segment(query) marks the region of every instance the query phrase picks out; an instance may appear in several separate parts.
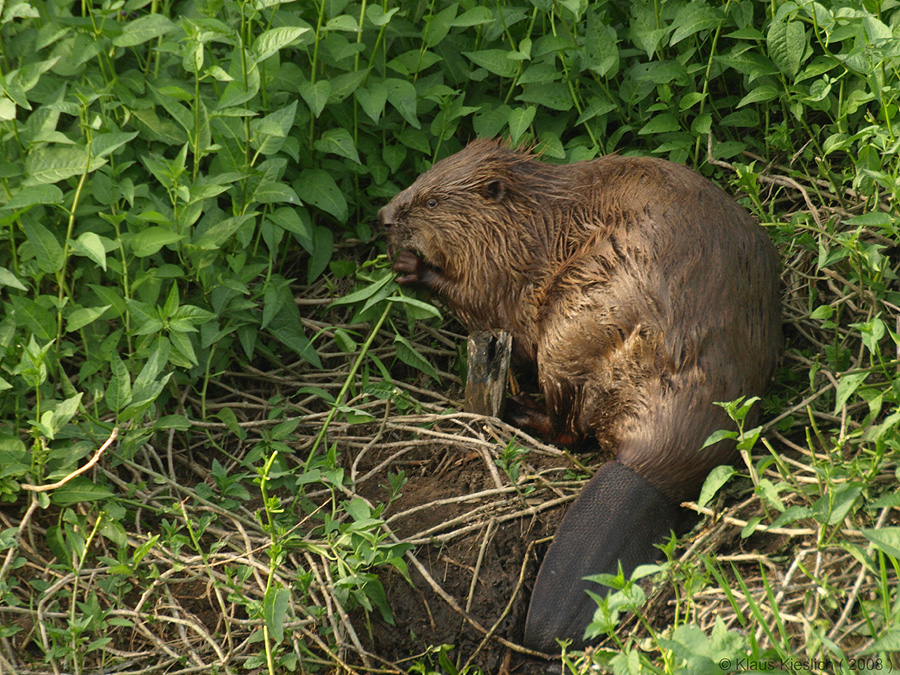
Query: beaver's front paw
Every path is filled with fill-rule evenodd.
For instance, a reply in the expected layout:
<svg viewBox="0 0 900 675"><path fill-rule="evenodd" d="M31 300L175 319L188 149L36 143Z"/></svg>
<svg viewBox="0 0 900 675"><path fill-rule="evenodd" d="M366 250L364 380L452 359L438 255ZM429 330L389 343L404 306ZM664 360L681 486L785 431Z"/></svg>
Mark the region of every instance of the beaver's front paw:
<svg viewBox="0 0 900 675"><path fill-rule="evenodd" d="M397 282L402 285L415 285L428 286L432 285L435 275L435 270L418 255L411 251L407 250L402 250L397 253L392 266L393 271L397 274Z"/></svg>
<svg viewBox="0 0 900 675"><path fill-rule="evenodd" d="M558 446L576 449L580 447L586 438L574 431L556 431L547 410L522 391L514 396L507 398L505 410L503 417L504 421L527 432L535 434L544 440Z"/></svg>
<svg viewBox="0 0 900 675"><path fill-rule="evenodd" d="M527 394L521 392L507 399L503 420L510 424L524 430L537 433L541 437L546 438L552 434L552 426L548 413Z"/></svg>

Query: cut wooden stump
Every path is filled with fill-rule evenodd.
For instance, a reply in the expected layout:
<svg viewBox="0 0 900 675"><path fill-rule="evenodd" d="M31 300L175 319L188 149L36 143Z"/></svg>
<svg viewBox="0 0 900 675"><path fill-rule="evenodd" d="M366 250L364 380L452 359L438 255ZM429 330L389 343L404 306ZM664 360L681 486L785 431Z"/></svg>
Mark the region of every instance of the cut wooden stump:
<svg viewBox="0 0 900 675"><path fill-rule="evenodd" d="M465 395L465 407L467 412L497 417L502 415L508 378L512 344L512 336L506 331L493 332L481 331L469 335L467 348L468 354L468 371Z"/></svg>

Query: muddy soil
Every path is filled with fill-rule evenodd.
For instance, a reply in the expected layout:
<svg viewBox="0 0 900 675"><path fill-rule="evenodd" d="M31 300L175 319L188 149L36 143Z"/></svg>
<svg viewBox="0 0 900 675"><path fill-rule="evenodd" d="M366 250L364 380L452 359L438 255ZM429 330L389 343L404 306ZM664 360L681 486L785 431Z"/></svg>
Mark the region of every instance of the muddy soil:
<svg viewBox="0 0 900 675"><path fill-rule="evenodd" d="M408 560L411 583L395 570L379 572L396 624L392 626L371 614L368 635L370 651L395 664L421 657L425 646L455 645L449 656L460 667L470 660L486 672L497 672L503 664L523 660L501 642L520 643L532 585L541 559L569 503L544 508L546 504L577 493L581 486L572 480L572 485L550 487L541 479L528 485L529 495L509 489L510 479L500 470L499 475L506 492L497 494L497 471L491 471L483 454L446 444L417 448L400 467L391 465L390 471L404 470L408 478L401 495L383 514L399 538L417 542L413 552L425 573ZM523 470L557 482L574 468L569 458L529 454L524 459ZM369 481L367 499L385 501L387 478ZM366 461L376 466L383 458L376 452ZM478 499L460 499L484 491L494 491Z"/></svg>

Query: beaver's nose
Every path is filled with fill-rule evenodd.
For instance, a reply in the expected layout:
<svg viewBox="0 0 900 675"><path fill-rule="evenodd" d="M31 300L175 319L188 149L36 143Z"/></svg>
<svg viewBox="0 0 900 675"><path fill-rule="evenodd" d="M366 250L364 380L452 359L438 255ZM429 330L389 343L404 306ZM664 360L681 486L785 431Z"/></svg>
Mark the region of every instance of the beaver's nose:
<svg viewBox="0 0 900 675"><path fill-rule="evenodd" d="M380 209L376 217L379 225L384 229L390 229L395 223L396 208L392 204L388 204Z"/></svg>

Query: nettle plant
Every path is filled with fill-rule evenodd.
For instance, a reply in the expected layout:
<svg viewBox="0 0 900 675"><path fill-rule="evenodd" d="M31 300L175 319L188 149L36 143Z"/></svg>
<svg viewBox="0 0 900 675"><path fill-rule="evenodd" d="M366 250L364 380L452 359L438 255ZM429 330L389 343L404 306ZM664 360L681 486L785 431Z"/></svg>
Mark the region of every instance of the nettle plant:
<svg viewBox="0 0 900 675"><path fill-rule="evenodd" d="M715 5L702 2L565 3L419 3L404 7L373 3L187 4L173 17L168 5L140 3L8 5L3 8L2 186L4 317L4 418L18 420L7 432L51 439L64 429L95 442L105 437L102 428L160 416L181 384L207 389L210 377L238 359L272 352L259 338L261 330L314 367L322 365L292 302L291 280L313 283L327 270L340 279L356 267L336 253L335 242L372 239L372 212L433 159L457 149L466 136L506 136L511 143L536 142L548 158L576 159L610 151L643 150L702 165L711 133L713 157L730 160L743 151L791 155L839 195L847 184L868 194L868 204L893 197L897 186L888 162L895 152L894 13L888 8L738 1ZM384 300L394 292L382 275L363 269L361 284L383 284L357 301ZM893 218L882 213L860 223L893 235ZM757 178L753 162L738 162L748 186ZM130 448L147 436L134 429L121 439ZM379 313L370 301L363 318ZM837 263L844 248L822 262Z"/></svg>

